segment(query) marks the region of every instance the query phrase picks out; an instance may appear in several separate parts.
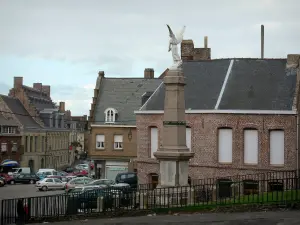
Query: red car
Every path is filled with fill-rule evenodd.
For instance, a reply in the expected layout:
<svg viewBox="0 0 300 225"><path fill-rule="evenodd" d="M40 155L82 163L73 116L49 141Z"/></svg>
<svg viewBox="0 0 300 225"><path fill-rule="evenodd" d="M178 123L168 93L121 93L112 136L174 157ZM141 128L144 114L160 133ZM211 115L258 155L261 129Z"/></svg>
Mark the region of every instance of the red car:
<svg viewBox="0 0 300 225"><path fill-rule="evenodd" d="M13 177L5 173L0 173L0 176L4 177L6 181L7 184L15 184L15 181Z"/></svg>
<svg viewBox="0 0 300 225"><path fill-rule="evenodd" d="M84 176L88 175L88 172L85 170L78 170L76 171L75 171L71 173L68 174L68 176L78 176L79 175Z"/></svg>

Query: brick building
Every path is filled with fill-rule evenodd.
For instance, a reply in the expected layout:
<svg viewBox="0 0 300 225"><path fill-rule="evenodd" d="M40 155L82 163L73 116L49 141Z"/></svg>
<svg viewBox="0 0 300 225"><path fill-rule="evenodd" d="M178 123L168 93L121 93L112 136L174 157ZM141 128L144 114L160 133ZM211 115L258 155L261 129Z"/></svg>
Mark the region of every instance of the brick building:
<svg viewBox="0 0 300 225"><path fill-rule="evenodd" d="M186 119L186 140L188 148L195 153L195 157L190 160L189 176L193 179L220 177L248 174L270 171L298 169L298 155L297 150L299 129L297 125L299 101L299 61L300 55L288 55L286 59L211 59L210 51L207 47L194 50L193 41L183 41L181 48L183 62L183 71L186 78L185 95ZM137 162L138 174L140 183L148 183L157 178L159 171L159 165L153 154L162 143L161 136L164 105L164 83L161 84L136 114L138 155Z"/></svg>
<svg viewBox="0 0 300 225"><path fill-rule="evenodd" d="M96 177L114 179L119 172L134 171L133 159L135 159L137 154L136 124L134 110L138 109L143 101L149 96L149 92L153 92L162 81L154 77L154 73L153 69L145 69L144 78L108 78L104 76L104 72L99 72L94 91L94 95L91 107L89 119L88 118L90 133L88 156L95 161Z"/></svg>
<svg viewBox="0 0 300 225"><path fill-rule="evenodd" d="M11 115L3 113L0 113L0 161L2 162L3 160L10 159L16 161L20 163L23 150L21 142L22 136L20 132L20 128L18 124L12 119Z"/></svg>
<svg viewBox="0 0 300 225"><path fill-rule="evenodd" d="M22 136L22 144L24 151L22 156L21 165L26 167L30 167L34 170L47 167L53 168L57 168L57 169L70 163L69 150L69 130L65 125L65 120L64 116L65 112L59 111L59 109L51 98L50 86L39 83L34 83L32 88L23 84L23 77L14 77L14 85L12 89L10 89L8 96L0 95L0 109L11 114L15 122L19 125Z"/></svg>

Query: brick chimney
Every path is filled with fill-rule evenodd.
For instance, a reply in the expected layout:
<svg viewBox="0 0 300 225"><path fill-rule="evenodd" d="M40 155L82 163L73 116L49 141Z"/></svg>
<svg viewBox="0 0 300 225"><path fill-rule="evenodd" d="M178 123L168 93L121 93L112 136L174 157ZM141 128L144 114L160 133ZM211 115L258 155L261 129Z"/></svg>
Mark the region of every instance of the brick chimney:
<svg viewBox="0 0 300 225"><path fill-rule="evenodd" d="M14 77L14 88L17 89L22 87L23 85L23 77Z"/></svg>
<svg viewBox="0 0 300 225"><path fill-rule="evenodd" d="M61 112L65 112L65 102L59 102L59 111Z"/></svg>
<svg viewBox="0 0 300 225"><path fill-rule="evenodd" d="M145 68L144 73L144 78L147 79L153 79L154 77L154 69L152 68Z"/></svg>
<svg viewBox="0 0 300 225"><path fill-rule="evenodd" d="M98 77L99 76L104 78L105 76L105 75L104 71L99 71L98 73Z"/></svg>
<svg viewBox="0 0 300 225"><path fill-rule="evenodd" d="M52 97L49 95L51 94L50 91L50 85L42 85L42 91L47 94L48 97Z"/></svg>
<svg viewBox="0 0 300 225"><path fill-rule="evenodd" d="M183 40L181 44L181 57L183 61L189 61L196 60L194 61L203 60L210 60L211 58L211 50L212 49L208 48L208 38L206 35L204 38L204 48L195 48L194 45L193 40Z"/></svg>
<svg viewBox="0 0 300 225"><path fill-rule="evenodd" d="M33 88L38 90L41 91L42 91L42 83L33 83Z"/></svg>

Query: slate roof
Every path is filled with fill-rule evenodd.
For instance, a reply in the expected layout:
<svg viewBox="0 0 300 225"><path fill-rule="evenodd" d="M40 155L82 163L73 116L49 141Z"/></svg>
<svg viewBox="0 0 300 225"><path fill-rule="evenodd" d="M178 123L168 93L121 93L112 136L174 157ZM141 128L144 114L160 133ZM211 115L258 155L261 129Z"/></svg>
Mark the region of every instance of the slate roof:
<svg viewBox="0 0 300 225"><path fill-rule="evenodd" d="M28 128L41 128L40 125L37 124L24 107L22 103L16 98L3 95L0 95L1 97L12 112L13 113L14 113L17 118L24 127L25 129Z"/></svg>
<svg viewBox="0 0 300 225"><path fill-rule="evenodd" d="M14 120L5 118L1 113L0 115L0 125L3 126L18 126L18 125Z"/></svg>
<svg viewBox="0 0 300 225"><path fill-rule="evenodd" d="M286 69L286 59L233 59L233 63L218 109L223 110L292 110L293 101L294 97L296 80L296 71L292 69ZM219 96L230 64L231 59L218 59L220 60L200 61L192 61L184 62L183 66L184 74L186 78L185 95L185 99L186 109L203 110L211 110L215 108ZM165 87L163 83L158 90L153 94L148 102L143 106L141 110L164 110L164 105Z"/></svg>
<svg viewBox="0 0 300 225"><path fill-rule="evenodd" d="M40 91L30 87L23 85L23 89L25 90L28 97L31 102L36 108L39 112L40 111L44 109L48 109L55 108L55 105L53 101L44 93Z"/></svg>
<svg viewBox="0 0 300 225"><path fill-rule="evenodd" d="M135 125L135 116L134 111L139 109L141 107L142 97L143 94L148 91L154 91L159 85L163 80L155 78L154 79L134 78L103 78L100 85L98 99L95 107L94 116L94 124L104 124L105 118L104 111L108 108L115 108L118 112L117 119L115 124Z"/></svg>

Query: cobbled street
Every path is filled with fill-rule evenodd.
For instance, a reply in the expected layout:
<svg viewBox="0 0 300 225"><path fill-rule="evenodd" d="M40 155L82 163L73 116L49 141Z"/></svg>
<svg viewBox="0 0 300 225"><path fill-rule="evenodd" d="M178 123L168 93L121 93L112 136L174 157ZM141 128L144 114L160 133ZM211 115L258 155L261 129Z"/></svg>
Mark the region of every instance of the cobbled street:
<svg viewBox="0 0 300 225"><path fill-rule="evenodd" d="M300 211L275 211L271 212L260 212L238 213L222 213L200 214L185 214L179 215L157 216L154 215L150 216L123 218L102 219L74 221L51 223L57 225L66 225L70 224L75 225L83 225L81 224L90 225L107 224L111 225L115 224L119 225L140 224L149 224L162 225L177 224L192 225L196 224L211 225L300 225Z"/></svg>

